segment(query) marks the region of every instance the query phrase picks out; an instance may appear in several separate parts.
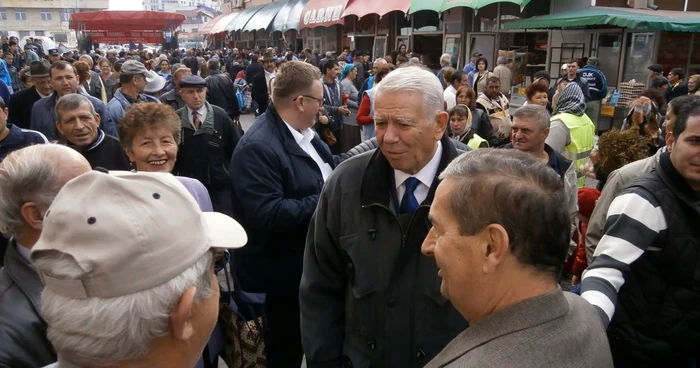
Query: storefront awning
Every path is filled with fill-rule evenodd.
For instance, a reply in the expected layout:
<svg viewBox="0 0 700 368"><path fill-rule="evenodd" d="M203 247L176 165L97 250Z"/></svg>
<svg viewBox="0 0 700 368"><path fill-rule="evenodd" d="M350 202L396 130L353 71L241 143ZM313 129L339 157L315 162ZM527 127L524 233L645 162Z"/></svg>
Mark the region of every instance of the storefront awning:
<svg viewBox="0 0 700 368"><path fill-rule="evenodd" d="M270 28L270 31L276 31L285 32L289 30L296 30L300 29L300 22L302 11L309 0L289 0L282 8L274 19Z"/></svg>
<svg viewBox="0 0 700 368"><path fill-rule="evenodd" d="M238 15L229 22L225 28L225 31L242 31L245 26L252 17L258 12L263 9L267 5L259 6L248 8L238 13Z"/></svg>
<svg viewBox="0 0 700 368"><path fill-rule="evenodd" d="M224 14L216 17L211 20L204 26L200 32L204 34L216 34L224 31L226 26L229 24L238 13L238 12L234 13Z"/></svg>
<svg viewBox="0 0 700 368"><path fill-rule="evenodd" d="M378 14L380 17L392 11L400 11L406 14L411 4L411 0L350 0L350 2L347 6L342 16L343 17L350 15L354 15L360 18L369 14Z"/></svg>
<svg viewBox="0 0 700 368"><path fill-rule="evenodd" d="M437 12L443 12L450 9L458 7L465 7L475 9L479 9L492 4L501 2L519 4L522 10L531 0L412 0L409 13L412 14L418 11L429 10Z"/></svg>
<svg viewBox="0 0 700 368"><path fill-rule="evenodd" d="M326 27L337 24L343 24L344 22L342 15L346 7L348 0L310 0L303 9L300 28L314 28L320 26Z"/></svg>
<svg viewBox="0 0 700 368"><path fill-rule="evenodd" d="M263 6L258 12L254 14L243 28L242 31L267 30L273 20L278 14L282 8L286 3L285 1L276 1Z"/></svg>
<svg viewBox="0 0 700 368"><path fill-rule="evenodd" d="M556 28L592 26L597 25L609 25L621 27L648 30L658 30L682 32L700 32L700 22L697 15L692 12L652 10L642 9L602 7L591 7L577 10L535 17L509 22L504 22L504 29Z"/></svg>

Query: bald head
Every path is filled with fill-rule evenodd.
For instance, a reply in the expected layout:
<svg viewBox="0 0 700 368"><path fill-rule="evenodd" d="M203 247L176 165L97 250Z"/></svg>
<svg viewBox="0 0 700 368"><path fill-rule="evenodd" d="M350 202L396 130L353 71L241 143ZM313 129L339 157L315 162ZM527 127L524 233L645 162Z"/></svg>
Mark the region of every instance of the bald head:
<svg viewBox="0 0 700 368"><path fill-rule="evenodd" d="M91 170L90 164L81 154L74 150L65 146L54 144L44 144L27 147L11 153L0 165L0 232L17 237L21 244L30 248L39 236L41 229L41 222L46 211L59 191L67 182L80 175Z"/></svg>

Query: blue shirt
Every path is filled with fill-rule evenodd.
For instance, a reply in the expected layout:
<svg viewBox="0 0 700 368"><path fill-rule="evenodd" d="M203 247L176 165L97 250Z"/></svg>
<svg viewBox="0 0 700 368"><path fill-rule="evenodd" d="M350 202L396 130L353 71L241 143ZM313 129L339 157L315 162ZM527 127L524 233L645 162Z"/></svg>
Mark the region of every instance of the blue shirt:
<svg viewBox="0 0 700 368"><path fill-rule="evenodd" d="M464 66L463 72L470 73L475 70L476 70L476 65L472 62L471 62Z"/></svg>

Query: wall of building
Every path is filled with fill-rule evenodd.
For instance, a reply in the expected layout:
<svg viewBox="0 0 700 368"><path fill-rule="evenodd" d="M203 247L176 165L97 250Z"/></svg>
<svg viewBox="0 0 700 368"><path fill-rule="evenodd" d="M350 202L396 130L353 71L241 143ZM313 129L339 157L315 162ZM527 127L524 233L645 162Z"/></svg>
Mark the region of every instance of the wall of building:
<svg viewBox="0 0 700 368"><path fill-rule="evenodd" d="M591 0L567 0L563 1L559 0L560 1L551 1L551 13L559 13L567 11L585 8L591 6Z"/></svg>
<svg viewBox="0 0 700 368"><path fill-rule="evenodd" d="M109 0L64 0L42 1L10 0L1 0L0 5L0 33L16 36L20 38L31 36L45 36L55 38L57 42L62 42L68 45L76 44L75 33L69 30L69 18L71 13L82 11L102 10L109 8ZM17 19L17 13L25 15L21 19Z"/></svg>
<svg viewBox="0 0 700 368"><path fill-rule="evenodd" d="M685 0L655 0L654 5L658 6L660 10L672 10L683 11L685 4ZM628 0L596 0L596 5L599 6L624 7L628 7ZM700 2L691 0L688 5L695 3L700 6ZM646 0L643 1L646 2Z"/></svg>
<svg viewBox="0 0 700 368"><path fill-rule="evenodd" d="M244 0L244 4L245 8L248 8L263 5L268 4L272 2L272 0ZM279 1L281 0L277 0Z"/></svg>

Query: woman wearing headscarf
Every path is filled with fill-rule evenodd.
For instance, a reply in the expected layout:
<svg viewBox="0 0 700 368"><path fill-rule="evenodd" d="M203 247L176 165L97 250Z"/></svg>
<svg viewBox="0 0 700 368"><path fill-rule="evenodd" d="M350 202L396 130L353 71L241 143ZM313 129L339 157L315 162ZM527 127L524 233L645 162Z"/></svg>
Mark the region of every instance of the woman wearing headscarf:
<svg viewBox="0 0 700 368"><path fill-rule="evenodd" d="M586 107L585 97L580 87L575 83L569 83L558 94L553 115L550 121L550 132L545 142L555 151L563 155L568 159L575 162L577 168L581 168L586 162L594 146L595 125L585 113ZM585 185L585 176L577 170L579 188Z"/></svg>
<svg viewBox="0 0 700 368"><path fill-rule="evenodd" d="M351 113L351 115L344 119L341 128L340 148L341 152L346 152L361 143L361 129L358 125L357 120L357 114L359 106L359 92L354 83L358 74L357 67L353 64L347 64L342 70L340 77L341 81L341 88L343 92L343 104L347 106Z"/></svg>

